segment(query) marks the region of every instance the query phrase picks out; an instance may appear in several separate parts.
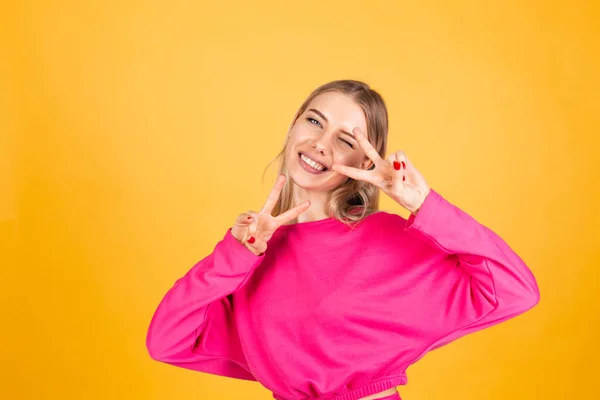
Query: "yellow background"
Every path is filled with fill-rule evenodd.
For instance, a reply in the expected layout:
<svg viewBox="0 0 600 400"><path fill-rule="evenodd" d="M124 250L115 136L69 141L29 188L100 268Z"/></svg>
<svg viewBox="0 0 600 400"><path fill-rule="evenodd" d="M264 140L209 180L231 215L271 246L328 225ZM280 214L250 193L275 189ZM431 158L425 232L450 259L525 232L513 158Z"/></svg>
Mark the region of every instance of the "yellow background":
<svg viewBox="0 0 600 400"><path fill-rule="evenodd" d="M313 88L329 80L344 78L364 79L383 94L390 109L390 151L403 148L435 189L505 238L533 269L541 288L542 302L527 314L431 353L409 370L409 385L399 389L406 400L597 398L599 301L598 158L600 72L598 34L599 7L596 1L502 1L362 2L332 1L264 2L126 1L25 1L2 5L0 87L0 226L2 274L1 387L3 399L269 399L272 393L255 383L196 373L151 361L145 350L145 333L152 314L165 291L198 260L207 254L240 212L261 206L276 171L272 168L261 183L263 169L279 150L293 113ZM383 208L406 214L385 198Z"/></svg>

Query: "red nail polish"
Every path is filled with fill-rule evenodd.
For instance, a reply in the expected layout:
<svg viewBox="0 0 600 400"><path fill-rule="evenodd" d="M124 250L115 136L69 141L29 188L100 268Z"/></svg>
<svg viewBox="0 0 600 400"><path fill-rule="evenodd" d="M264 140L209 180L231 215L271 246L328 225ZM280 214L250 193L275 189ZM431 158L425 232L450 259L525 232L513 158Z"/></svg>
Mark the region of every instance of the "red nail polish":
<svg viewBox="0 0 600 400"><path fill-rule="evenodd" d="M400 170L400 163L398 161L394 161L393 164L395 170Z"/></svg>
<svg viewBox="0 0 600 400"><path fill-rule="evenodd" d="M255 242L255 238L252 236L248 239L248 243L253 244Z"/></svg>
<svg viewBox="0 0 600 400"><path fill-rule="evenodd" d="M406 165L404 161L402 161L402 168L405 169L406 169Z"/></svg>
<svg viewBox="0 0 600 400"><path fill-rule="evenodd" d="M248 221L249 220L253 218L250 216L247 217Z"/></svg>
<svg viewBox="0 0 600 400"><path fill-rule="evenodd" d="M264 254L264 252L263 252L259 254L257 255L259 256L263 256Z"/></svg>
<svg viewBox="0 0 600 400"><path fill-rule="evenodd" d="M403 176L403 181L405 181L405 176Z"/></svg>

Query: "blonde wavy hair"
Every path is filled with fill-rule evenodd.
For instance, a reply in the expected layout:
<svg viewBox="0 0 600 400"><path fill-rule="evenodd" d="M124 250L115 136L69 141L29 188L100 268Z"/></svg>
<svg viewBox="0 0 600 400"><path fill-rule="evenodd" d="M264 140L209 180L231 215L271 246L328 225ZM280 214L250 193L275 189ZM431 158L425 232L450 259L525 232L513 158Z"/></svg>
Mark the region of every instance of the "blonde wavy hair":
<svg viewBox="0 0 600 400"><path fill-rule="evenodd" d="M383 159L385 156L387 148L388 124L388 117L387 108L382 96L364 82L353 80L336 80L322 85L314 90L305 100L298 110L290 127L290 131L298 119L304 112L311 101L321 94L328 92L338 92L350 96L362 109L366 118L367 134L369 141ZM333 190L329 205L329 215L351 226L360 221L367 216L379 210L379 188L369 183L348 178L343 184ZM293 207L292 200L293 186L290 181L286 166L285 151L289 137L287 134L282 151L266 166L265 173L271 164L279 160L279 174L284 174L287 178L280 196L272 212L273 215L278 215Z"/></svg>

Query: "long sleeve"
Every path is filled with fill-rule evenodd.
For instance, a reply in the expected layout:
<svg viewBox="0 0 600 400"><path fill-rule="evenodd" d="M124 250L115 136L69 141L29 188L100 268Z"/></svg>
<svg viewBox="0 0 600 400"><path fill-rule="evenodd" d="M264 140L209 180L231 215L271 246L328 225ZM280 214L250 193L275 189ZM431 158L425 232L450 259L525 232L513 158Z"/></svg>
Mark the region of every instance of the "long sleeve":
<svg viewBox="0 0 600 400"><path fill-rule="evenodd" d="M458 208L447 201L432 189L415 217L411 214L404 229L412 234L419 235L434 248L439 251L444 261L438 270L432 272L433 282L429 287L436 288L427 294L435 323L435 334L426 348L417 359L428 351L442 346L460 337L496 324L516 316L535 306L539 301L539 290L533 274L520 257L495 233Z"/></svg>
<svg viewBox="0 0 600 400"><path fill-rule="evenodd" d="M215 247L212 253L192 267L166 294L158 306L151 320L146 341L147 350L153 359L180 367L213 374L248 380L256 380L249 370L241 346L233 311L232 294L246 282L265 256L255 256L234 238L230 228L224 237Z"/></svg>

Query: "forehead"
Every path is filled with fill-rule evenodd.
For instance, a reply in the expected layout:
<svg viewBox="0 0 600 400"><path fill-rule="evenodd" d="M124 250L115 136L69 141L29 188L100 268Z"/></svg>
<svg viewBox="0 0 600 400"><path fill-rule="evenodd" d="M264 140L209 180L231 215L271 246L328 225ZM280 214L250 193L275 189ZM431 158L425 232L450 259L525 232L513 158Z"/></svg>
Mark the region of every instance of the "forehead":
<svg viewBox="0 0 600 400"><path fill-rule="evenodd" d="M350 132L354 127L358 127L366 132L366 121L364 113L362 109L350 96L337 92L327 92L319 95L312 100L307 106L307 110L312 108L316 109L326 116L330 124L337 125L344 127Z"/></svg>

